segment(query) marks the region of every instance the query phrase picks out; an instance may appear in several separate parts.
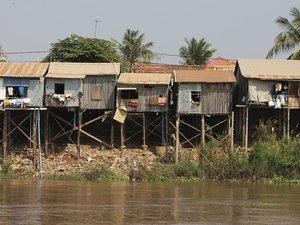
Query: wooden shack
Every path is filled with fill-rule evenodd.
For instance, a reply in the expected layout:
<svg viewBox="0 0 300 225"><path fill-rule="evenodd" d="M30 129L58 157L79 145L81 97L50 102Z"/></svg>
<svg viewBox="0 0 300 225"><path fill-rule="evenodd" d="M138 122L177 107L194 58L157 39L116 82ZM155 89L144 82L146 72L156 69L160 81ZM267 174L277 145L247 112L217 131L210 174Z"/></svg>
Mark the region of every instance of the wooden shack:
<svg viewBox="0 0 300 225"><path fill-rule="evenodd" d="M122 102L126 108L128 112L166 112L168 109L168 97L171 79L171 74L142 73L122 73L118 80L118 88L117 86L118 94L118 103Z"/></svg>
<svg viewBox="0 0 300 225"><path fill-rule="evenodd" d="M251 60L238 60L235 70L235 74L237 81L234 92L234 99L238 116L236 125L237 133L237 139L243 142L243 144L247 149L248 145L248 136L253 136L253 132L258 124L260 120L275 120L277 125L276 129L279 135L289 135L290 131L291 119L295 125L299 124L300 92L300 61L294 60L277 60L253 59ZM251 124L251 128L249 130L249 124Z"/></svg>
<svg viewBox="0 0 300 225"><path fill-rule="evenodd" d="M48 69L48 63L14 63L4 62L0 64L0 100L5 108L15 108L38 107L43 107L44 80L44 76Z"/></svg>
<svg viewBox="0 0 300 225"><path fill-rule="evenodd" d="M78 147L78 156L79 156L81 133L97 142L105 145L111 148L111 145L107 144L101 140L97 135L98 130L96 131L95 126L102 124L95 122L103 121L107 116L107 111L111 111L115 109L116 85L117 78L120 72L120 63L80 63L58 62L50 63L49 71L46 76L45 95L45 105L50 109L49 112L52 117L52 121L56 122L62 129L59 131L55 131L56 135L47 141L47 144L66 135L71 142L77 143ZM72 135L76 130L77 134L77 140L73 140ZM91 124L95 125L93 129L88 128L92 126ZM61 125L62 122L65 126Z"/></svg>
<svg viewBox="0 0 300 225"><path fill-rule="evenodd" d="M120 71L120 64L116 63L54 63L50 63L49 71L46 76L45 101L46 106L51 107L78 107L86 109L113 109L115 105L115 86L117 77Z"/></svg>
<svg viewBox="0 0 300 225"><path fill-rule="evenodd" d="M229 119L231 118L232 110L232 103L233 85L236 80L232 71L221 71L187 70L189 71L181 70L175 70L174 74L175 76L175 88L176 116L176 152L178 152L179 144L179 134L181 134L184 139L184 143L188 143L192 144L191 140L196 138L201 135L201 141L204 146L206 129L205 122L205 117L210 117L223 116L226 118L221 122L215 122L215 126L227 121L230 127ZM189 138L180 132L180 123L189 127L190 130L194 130L198 133ZM200 123L200 124L195 123L194 125L183 120L186 116L190 116ZM196 118L200 116L201 121ZM217 119L210 119L214 122ZM228 128L228 135L230 133ZM196 147L193 144L192 147ZM178 154L176 158L178 159Z"/></svg>
<svg viewBox="0 0 300 225"><path fill-rule="evenodd" d="M150 134L159 129L157 136L161 137L162 142L165 142L165 131L166 127L165 125L167 118L167 114L169 107L169 94L171 82L171 74L157 73L122 73L118 79L117 90L117 111L121 109L126 112L122 119L117 121L123 123L125 119L135 121L139 120L142 125L140 127L143 131L143 146L146 146L146 132ZM121 146L125 145L121 142ZM140 120L135 117L140 117ZM149 128L151 124L153 127ZM138 133L139 131L134 132Z"/></svg>
<svg viewBox="0 0 300 225"><path fill-rule="evenodd" d="M40 142L39 136L41 129L40 116L40 111L44 110L43 105L44 83L44 77L48 69L49 63L16 63L4 62L0 64L0 100L2 108L3 124L2 134L3 152L3 158L5 159L8 147L14 144L29 145L26 147L33 147L33 162L35 168L37 164L36 161L37 147Z"/></svg>

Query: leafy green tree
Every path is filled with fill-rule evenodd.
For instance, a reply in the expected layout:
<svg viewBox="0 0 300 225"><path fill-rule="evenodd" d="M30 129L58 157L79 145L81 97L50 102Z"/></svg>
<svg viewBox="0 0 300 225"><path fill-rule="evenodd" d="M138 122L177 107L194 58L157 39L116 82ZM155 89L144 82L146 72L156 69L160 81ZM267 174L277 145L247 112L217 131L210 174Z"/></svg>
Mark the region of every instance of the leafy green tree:
<svg viewBox="0 0 300 225"><path fill-rule="evenodd" d="M294 51L292 55L288 58L291 59L296 60L300 60L300 48L299 50L300 42L300 11L298 8L294 7L290 10L290 14L292 18L291 20L287 20L289 19L283 17L279 17L276 19L276 23L284 30L278 34L274 41L274 45L269 51L266 57L267 58L271 58L276 55L287 52Z"/></svg>
<svg viewBox="0 0 300 225"><path fill-rule="evenodd" d="M138 30L133 30L127 29L123 37L122 43L119 42L115 40L113 40L117 47L121 53L123 58L123 66L125 71L128 72L134 72L134 68L135 64L142 61L143 62L149 62L154 58L154 54L153 53L150 49L153 45L155 43L151 42L145 43L144 40L144 33L140 34Z"/></svg>
<svg viewBox="0 0 300 225"><path fill-rule="evenodd" d="M94 38L89 38L76 35L71 35L71 36L57 42L53 44L49 54L42 60L45 62L53 61L64 62L119 62L121 58L118 54L117 51L112 42L106 40Z"/></svg>
<svg viewBox="0 0 300 225"><path fill-rule="evenodd" d="M184 46L180 47L179 52L180 57L184 59L183 64L192 65L206 65L208 60L212 56L215 51L216 53L216 49L210 48L211 44L205 41L205 39L203 38L197 41L195 38L187 39L186 37L185 40L187 47Z"/></svg>

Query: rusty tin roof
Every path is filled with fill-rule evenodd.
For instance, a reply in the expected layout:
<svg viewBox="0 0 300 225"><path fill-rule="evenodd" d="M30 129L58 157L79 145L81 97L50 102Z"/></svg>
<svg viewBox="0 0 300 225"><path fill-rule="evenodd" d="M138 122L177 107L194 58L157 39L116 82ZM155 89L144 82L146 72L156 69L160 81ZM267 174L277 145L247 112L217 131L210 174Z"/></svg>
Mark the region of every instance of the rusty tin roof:
<svg viewBox="0 0 300 225"><path fill-rule="evenodd" d="M233 72L229 71L220 71L200 70L186 70L188 71L182 70L176 70L175 73L175 82L196 83L232 83L236 82L236 80Z"/></svg>
<svg viewBox="0 0 300 225"><path fill-rule="evenodd" d="M7 62L3 62L1 63L0 64L0 77L24 77L35 78L44 76L48 68L49 64L50 63L15 63Z"/></svg>

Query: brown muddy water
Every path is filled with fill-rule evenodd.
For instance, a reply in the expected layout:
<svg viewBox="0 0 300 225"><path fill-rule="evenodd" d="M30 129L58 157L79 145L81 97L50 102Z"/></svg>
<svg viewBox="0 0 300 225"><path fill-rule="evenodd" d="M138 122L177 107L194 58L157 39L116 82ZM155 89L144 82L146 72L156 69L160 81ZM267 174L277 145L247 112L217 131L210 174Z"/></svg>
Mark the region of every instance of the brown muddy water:
<svg viewBox="0 0 300 225"><path fill-rule="evenodd" d="M277 185L222 183L205 182L199 183L180 183L114 182L108 183L68 181L10 180L4 179L0 181L0 224L133 224L274 224L300 224L300 185Z"/></svg>

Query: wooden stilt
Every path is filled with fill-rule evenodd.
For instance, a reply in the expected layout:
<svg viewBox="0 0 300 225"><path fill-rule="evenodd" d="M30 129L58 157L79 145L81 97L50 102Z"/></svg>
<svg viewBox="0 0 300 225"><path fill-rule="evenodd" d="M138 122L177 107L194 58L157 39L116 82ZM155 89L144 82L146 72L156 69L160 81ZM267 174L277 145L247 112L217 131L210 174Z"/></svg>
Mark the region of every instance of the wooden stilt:
<svg viewBox="0 0 300 225"><path fill-rule="evenodd" d="M231 136L230 134L231 138L231 142L230 147L232 151L234 147L234 123L235 119L234 115L234 111L232 111L231 120Z"/></svg>
<svg viewBox="0 0 300 225"><path fill-rule="evenodd" d="M78 124L77 139L77 159L79 159L81 154L80 137L81 133L82 121L82 113L80 109L78 111Z"/></svg>
<svg viewBox="0 0 300 225"><path fill-rule="evenodd" d="M245 112L245 147L247 151L248 147L248 135L249 129L248 131L249 125L249 108L247 105Z"/></svg>
<svg viewBox="0 0 300 225"><path fill-rule="evenodd" d="M33 162L34 170L36 173L37 169L37 112L35 109L33 112L33 130L32 134L33 142Z"/></svg>
<svg viewBox="0 0 300 225"><path fill-rule="evenodd" d="M283 109L282 111L283 113L282 117L283 123L282 135L283 137L287 135L287 131L286 133L287 129L287 109Z"/></svg>
<svg viewBox="0 0 300 225"><path fill-rule="evenodd" d="M283 130L282 121L283 123L283 118L282 114L283 110L278 110L277 118L278 124L278 137L282 137L283 136L282 132Z"/></svg>
<svg viewBox="0 0 300 225"><path fill-rule="evenodd" d="M287 137L290 138L290 108L288 108L287 111Z"/></svg>
<svg viewBox="0 0 300 225"><path fill-rule="evenodd" d="M245 149L246 143L246 137L245 139L246 135L246 108L242 108L241 111L242 109L241 115L242 113L242 140L243 146Z"/></svg>
<svg viewBox="0 0 300 225"><path fill-rule="evenodd" d="M114 120L112 116L111 123L111 138L110 136L111 141L109 142L111 142L111 146L114 147Z"/></svg>
<svg viewBox="0 0 300 225"><path fill-rule="evenodd" d="M11 146L13 142L13 135L8 135L11 134L12 126L10 125L12 125L10 121L11 121L11 116L12 118L11 111L6 111L7 113L7 130L8 134L7 139L7 146Z"/></svg>
<svg viewBox="0 0 300 225"><path fill-rule="evenodd" d="M44 151L46 158L48 154L48 141L49 133L48 135L49 127L50 127L49 124L49 113L47 109L46 112L45 110L43 114L44 116Z"/></svg>
<svg viewBox="0 0 300 225"><path fill-rule="evenodd" d="M146 116L144 112L143 114L143 150L147 150L146 141Z"/></svg>
<svg viewBox="0 0 300 225"><path fill-rule="evenodd" d="M205 115L202 114L201 117L201 143L203 149L205 146Z"/></svg>
<svg viewBox="0 0 300 225"><path fill-rule="evenodd" d="M166 112L165 115L165 145L168 146L169 144L169 134L168 123L169 125L168 116L168 112Z"/></svg>
<svg viewBox="0 0 300 225"><path fill-rule="evenodd" d="M180 115L177 115L176 122L176 139L175 154L175 164L178 164L179 148L180 146L179 134L180 124Z"/></svg>
<svg viewBox="0 0 300 225"><path fill-rule="evenodd" d="M124 124L121 124L120 128L120 132L121 144L120 142L121 146L121 159L123 155L124 146L125 148L124 142L124 138L125 140L124 135Z"/></svg>
<svg viewBox="0 0 300 225"><path fill-rule="evenodd" d="M3 160L5 160L7 156L7 126L8 118L7 111L4 111L3 120Z"/></svg>

